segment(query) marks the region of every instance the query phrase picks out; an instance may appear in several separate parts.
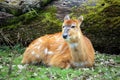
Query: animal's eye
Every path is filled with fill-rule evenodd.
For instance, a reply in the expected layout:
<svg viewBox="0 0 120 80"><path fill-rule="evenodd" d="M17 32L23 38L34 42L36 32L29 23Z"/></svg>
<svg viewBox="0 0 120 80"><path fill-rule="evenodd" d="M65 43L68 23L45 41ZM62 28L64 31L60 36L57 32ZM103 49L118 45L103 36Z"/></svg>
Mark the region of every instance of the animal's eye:
<svg viewBox="0 0 120 80"><path fill-rule="evenodd" d="M64 25L63 28L65 27Z"/></svg>
<svg viewBox="0 0 120 80"><path fill-rule="evenodd" d="M75 28L75 26L71 26L71 28Z"/></svg>

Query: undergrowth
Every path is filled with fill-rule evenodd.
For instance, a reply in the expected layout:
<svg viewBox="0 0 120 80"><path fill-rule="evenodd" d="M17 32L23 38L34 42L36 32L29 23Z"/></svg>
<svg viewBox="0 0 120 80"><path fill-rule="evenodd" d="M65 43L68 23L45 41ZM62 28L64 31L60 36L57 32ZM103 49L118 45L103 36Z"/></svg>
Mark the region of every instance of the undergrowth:
<svg viewBox="0 0 120 80"><path fill-rule="evenodd" d="M11 48L7 46L0 46L0 80L120 80L120 59L119 55L99 54L101 53L97 52L96 51L95 60L95 65L91 68L86 68L66 69L62 69L54 67L48 67L41 65L23 65L20 63L22 58L22 55L25 49L25 48L19 45L17 45Z"/></svg>

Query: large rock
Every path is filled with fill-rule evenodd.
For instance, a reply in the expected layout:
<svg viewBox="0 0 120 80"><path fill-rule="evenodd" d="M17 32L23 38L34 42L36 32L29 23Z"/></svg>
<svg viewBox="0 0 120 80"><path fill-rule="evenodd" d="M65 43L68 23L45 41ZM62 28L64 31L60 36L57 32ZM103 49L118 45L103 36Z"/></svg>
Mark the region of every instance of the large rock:
<svg viewBox="0 0 120 80"><path fill-rule="evenodd" d="M1 11L13 14L14 15L21 15L21 14L26 12L31 11L34 9L40 9L51 1L53 0L2 0L4 1L0 1L0 11Z"/></svg>
<svg viewBox="0 0 120 80"><path fill-rule="evenodd" d="M120 54L120 1L118 0L96 0L96 2L95 2L92 0L92 2L88 2L88 3L79 8L73 9L73 15L74 15L78 16L82 14L84 16L84 20L82 26L81 25L82 30L86 36L88 36L91 40L94 46L95 50L99 51L103 53L118 54Z"/></svg>
<svg viewBox="0 0 120 80"><path fill-rule="evenodd" d="M56 8L54 7L49 7L51 8L47 8L43 10L42 10L38 13L37 14L33 11L34 12L29 12L13 19L11 23L12 24L7 25L9 26L4 26L0 28L0 45L5 44L9 45L11 44L13 45L19 43L17 44L23 43L21 44L27 45L33 40L43 35L53 33L60 31L61 31L61 21L57 19L55 15L56 11Z"/></svg>
<svg viewBox="0 0 120 80"><path fill-rule="evenodd" d="M104 9L99 12L93 13L94 12L87 14L84 23L83 31L84 30L86 35L90 38L91 38L92 41L95 48L95 50L97 50L103 53L119 54L120 54L120 4L117 4L120 2L116 0L115 1L111 0L105 0L107 1L103 4L101 4L101 8L102 7L108 4L109 2L109 6L105 7Z"/></svg>

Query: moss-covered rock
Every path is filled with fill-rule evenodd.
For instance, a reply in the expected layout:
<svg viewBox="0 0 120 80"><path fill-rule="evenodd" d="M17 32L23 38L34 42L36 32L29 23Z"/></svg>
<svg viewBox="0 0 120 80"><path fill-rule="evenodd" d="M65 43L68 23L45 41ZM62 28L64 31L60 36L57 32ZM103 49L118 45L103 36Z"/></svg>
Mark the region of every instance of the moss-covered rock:
<svg viewBox="0 0 120 80"><path fill-rule="evenodd" d="M16 16L20 15L29 11L32 11L34 9L40 9L44 7L46 5L52 1L53 0L3 0L1 1L0 2L0 11L2 11L12 14Z"/></svg>
<svg viewBox="0 0 120 80"><path fill-rule="evenodd" d="M118 4L120 1L118 0L106 0L98 4L96 5L98 6L93 6L87 7L89 6L85 7L85 8L82 13L85 17L85 19L82 26L83 26L82 28L85 34L91 39L93 44L95 48L95 50L106 53L119 54L120 54L120 4ZM78 14L79 13L75 14L78 15Z"/></svg>
<svg viewBox="0 0 120 80"><path fill-rule="evenodd" d="M61 30L61 21L57 19L55 15L56 11L56 8L54 7L50 7L48 8L47 8L37 13L36 11L30 12L29 12L14 19L10 22L8 23L11 23L7 26L2 27L1 30L0 42L1 44L3 43L7 43L5 42L13 44L19 43L22 43L26 45L27 44L33 40L45 34L48 34L57 32Z"/></svg>

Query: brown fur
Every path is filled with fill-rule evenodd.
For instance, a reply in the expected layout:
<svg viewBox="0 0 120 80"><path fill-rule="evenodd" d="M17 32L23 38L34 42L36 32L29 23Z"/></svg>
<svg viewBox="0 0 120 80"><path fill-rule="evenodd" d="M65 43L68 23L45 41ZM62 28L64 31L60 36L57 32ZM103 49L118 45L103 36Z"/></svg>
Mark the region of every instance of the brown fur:
<svg viewBox="0 0 120 80"><path fill-rule="evenodd" d="M45 64L50 66L54 66L62 68L77 67L89 67L93 66L94 62L94 50L92 45L89 39L83 35L80 28L79 27L82 21L81 19L77 20L64 20L63 26L71 26L74 22L76 25L77 26L73 29L70 29L68 32L69 36L71 36L71 39L68 41L64 40L62 36L64 31L64 29L63 28L62 32L57 33L49 35L46 35L39 38L33 41L27 48L24 53L22 61L23 64L36 63L41 62ZM76 43L76 46L73 45L73 46L72 49L70 45Z"/></svg>

